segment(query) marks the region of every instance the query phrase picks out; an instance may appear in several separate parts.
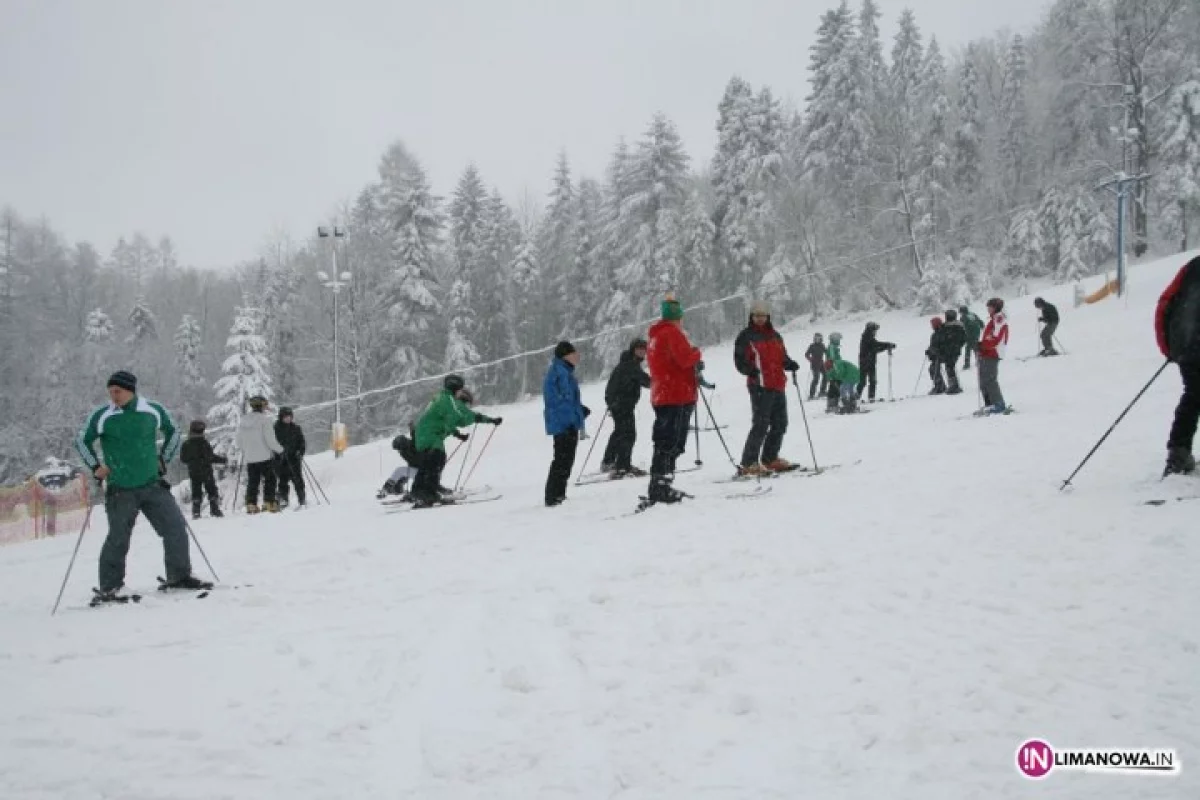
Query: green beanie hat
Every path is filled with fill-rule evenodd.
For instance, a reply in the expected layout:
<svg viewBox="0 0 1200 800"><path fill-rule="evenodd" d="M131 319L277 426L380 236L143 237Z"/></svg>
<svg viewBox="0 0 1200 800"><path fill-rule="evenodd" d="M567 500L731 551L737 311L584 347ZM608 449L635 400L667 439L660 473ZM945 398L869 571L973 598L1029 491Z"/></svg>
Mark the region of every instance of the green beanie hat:
<svg viewBox="0 0 1200 800"><path fill-rule="evenodd" d="M673 294L668 294L661 304L661 315L663 320L675 321L683 319L683 308L680 302L675 298Z"/></svg>

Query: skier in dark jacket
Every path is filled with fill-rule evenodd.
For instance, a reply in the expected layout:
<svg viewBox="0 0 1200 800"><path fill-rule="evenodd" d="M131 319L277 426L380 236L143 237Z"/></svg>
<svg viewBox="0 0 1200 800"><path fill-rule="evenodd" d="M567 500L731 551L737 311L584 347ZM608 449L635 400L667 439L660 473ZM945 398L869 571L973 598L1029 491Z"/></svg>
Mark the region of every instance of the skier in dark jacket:
<svg viewBox="0 0 1200 800"><path fill-rule="evenodd" d="M947 388L942 371L943 357L946 349L945 344L944 322L941 317L934 317L930 320L932 329L929 345L925 353L930 363L929 374L933 384L929 394L946 394Z"/></svg>
<svg viewBox="0 0 1200 800"><path fill-rule="evenodd" d="M828 391L828 378L825 366L826 350L821 333L815 333L812 344L806 350L804 356L810 367L811 377L809 389L809 400L814 400L818 393L818 384L820 393L823 397Z"/></svg>
<svg viewBox="0 0 1200 800"><path fill-rule="evenodd" d="M964 325L959 321L957 312L953 309L948 309L945 313L945 323L942 328L942 333L940 361L944 365L948 384L947 394L957 394L962 392L956 372L956 366L960 355L967 343L967 333Z"/></svg>
<svg viewBox="0 0 1200 800"><path fill-rule="evenodd" d="M191 485L192 509L193 519L200 519L204 492L207 490L211 517L222 517L219 495L213 468L214 464L227 464L227 458L216 454L205 437L206 425L205 420L194 420L190 423L188 439L183 443L180 452L180 459L187 467Z"/></svg>
<svg viewBox="0 0 1200 800"><path fill-rule="evenodd" d="M1059 354L1054 347L1054 336L1060 321L1059 313L1056 307L1038 296L1033 303L1040 312L1039 321L1042 325L1040 335L1042 346L1039 356L1054 356Z"/></svg>
<svg viewBox="0 0 1200 800"><path fill-rule="evenodd" d="M748 326L738 335L733 348L735 366L738 372L746 376L752 411L752 426L745 443L739 470L742 474L760 474L791 469L790 463L778 456L788 424L786 395L787 381L786 372L796 373L800 366L789 357L784 340L772 325L769 306L757 301L751 308Z"/></svg>
<svg viewBox="0 0 1200 800"><path fill-rule="evenodd" d="M880 326L874 322L868 322L860 339L859 362L860 376L856 391L857 397L861 399L865 388L869 386L868 393L868 402L874 402L876 398L877 378L877 355L882 352L891 352L895 347L894 343L877 341L876 335Z"/></svg>
<svg viewBox="0 0 1200 800"><path fill-rule="evenodd" d="M609 439L601 463L601 470L617 478L629 475L646 476L647 472L632 466L632 453L636 440L635 410L641 396L642 389L651 387L650 377L641 366L646 359L647 341L639 337L632 342L628 350L622 353L619 363L612 372L605 388L605 402L613 422L613 432Z"/></svg>
<svg viewBox="0 0 1200 800"><path fill-rule="evenodd" d="M274 427L277 440L283 446L284 451L277 461L278 485L278 499L281 507L287 507L289 502L289 485L295 486L298 508L306 507L306 490L303 471L303 461L306 450L306 442L302 428L294 422L292 408L281 407Z"/></svg>
<svg viewBox="0 0 1200 800"><path fill-rule="evenodd" d="M979 343L984 325L983 321L965 305L959 307L958 312L966 334L966 342L963 369L967 370L971 369L971 359L972 353L978 353Z"/></svg>
<svg viewBox="0 0 1200 800"><path fill-rule="evenodd" d="M1159 299L1155 317L1156 337L1161 353L1179 366L1183 384L1183 393L1177 406L1167 445L1168 453L1164 474L1190 474L1196 471L1196 461L1192 450L1200 412L1200 256L1189 261L1178 273Z"/></svg>

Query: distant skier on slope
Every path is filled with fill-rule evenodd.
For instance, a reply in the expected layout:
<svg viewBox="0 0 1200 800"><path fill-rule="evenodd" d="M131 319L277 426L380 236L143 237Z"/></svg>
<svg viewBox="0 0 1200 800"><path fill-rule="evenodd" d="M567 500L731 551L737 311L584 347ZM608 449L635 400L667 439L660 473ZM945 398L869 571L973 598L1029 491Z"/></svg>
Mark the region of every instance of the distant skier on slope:
<svg viewBox="0 0 1200 800"><path fill-rule="evenodd" d="M967 335L965 327L959 319L957 311L949 308L945 313L940 358L945 370L947 381L947 394L957 394L962 392L956 370L958 360L967 342Z"/></svg>
<svg viewBox="0 0 1200 800"><path fill-rule="evenodd" d="M278 493L280 506L285 509L289 503L289 484L295 487L298 504L298 508L304 508L306 504L306 490L303 472L303 464L306 451L306 442L302 428L294 420L292 408L283 407L279 409L278 419L274 426L276 437L285 450L277 460L279 482Z"/></svg>
<svg viewBox="0 0 1200 800"><path fill-rule="evenodd" d="M1038 356L1054 356L1059 354L1054 347L1054 336L1060 321L1060 316L1056 307L1038 296L1034 301L1035 307L1040 311L1039 322L1042 326L1040 333L1042 348Z"/></svg>
<svg viewBox="0 0 1200 800"><path fill-rule="evenodd" d="M586 420L591 410L582 404L579 385L574 373L581 355L570 341L561 341L556 346L552 360L543 381L544 420L546 433L553 438L553 457L545 483L544 500L547 507L558 506L566 500L566 490L575 459L578 443L581 437L586 438Z"/></svg>
<svg viewBox="0 0 1200 800"><path fill-rule="evenodd" d="M613 422L613 429L601 461L601 470L617 478L629 475L646 476L646 472L633 466L632 455L637 436L635 412L643 388L651 388L651 379L642 367L647 355L647 341L639 336L621 356L618 364L611 373L605 389L605 402Z"/></svg>
<svg viewBox="0 0 1200 800"><path fill-rule="evenodd" d="M255 395L247 400L251 410L241 418L237 433L238 446L243 454L247 477L245 497L247 515L261 512L258 504L260 484L262 487L264 505L261 509L275 514L280 511L276 495L277 482L276 459L283 454L284 449L275 436L273 423L266 415L268 401L263 395Z"/></svg>
<svg viewBox="0 0 1200 800"><path fill-rule="evenodd" d="M856 397L861 400L864 388L868 388L868 402L875 402L877 382L877 357L880 352L890 352L895 349L895 343L878 341L876 337L880 325L873 321L867 323L860 339L859 360L860 377L856 389Z"/></svg>
<svg viewBox="0 0 1200 800"><path fill-rule="evenodd" d="M1179 366L1183 384L1183 392L1176 409L1167 445L1168 453L1164 474L1190 474L1196 472L1196 462L1193 452L1193 444L1200 412L1200 256L1185 264L1161 295L1156 308L1155 323L1157 343L1164 356Z"/></svg>
<svg viewBox="0 0 1200 800"><path fill-rule="evenodd" d="M823 396L828 392L828 378L825 366L826 350L821 333L815 333L812 342L806 350L804 355L810 367L811 377L808 400L814 400L819 394Z"/></svg>
<svg viewBox="0 0 1200 800"><path fill-rule="evenodd" d="M769 306L764 301L752 304L747 327L736 338L733 349L735 369L746 377L751 402L752 424L744 446L739 472L749 476L790 469L791 464L778 456L788 426L787 403L787 372L795 373L800 367L788 354L782 337L772 325Z"/></svg>
<svg viewBox="0 0 1200 800"><path fill-rule="evenodd" d="M839 332L830 333L827 363L827 371L830 381L828 411L843 414L858 413L857 396L857 384L860 377L859 367L841 357L841 347L842 337Z"/></svg>
<svg viewBox="0 0 1200 800"><path fill-rule="evenodd" d="M450 375L443 379L443 388L434 396L417 422L415 443L418 455L418 470L411 487L414 510L454 502L439 491L446 458L444 440L455 433L459 428L478 423L498 425L504 420L477 413L468 406L473 399L465 387L465 380L460 375Z"/></svg>
<svg viewBox="0 0 1200 800"><path fill-rule="evenodd" d="M700 376L704 367L701 351L692 345L682 327L683 307L672 293L661 302L661 319L650 327L648 334L647 362L651 378L651 403L656 416L653 432L654 451L651 465L648 498L650 503L676 503L683 499L683 494L672 487L677 457L684 452L691 418L698 398Z"/></svg>
<svg viewBox="0 0 1200 800"><path fill-rule="evenodd" d="M983 332L979 349L979 379L984 405L983 411L987 413L1004 413L1008 410L998 381L999 365L1005 353L1009 337L1009 327L1003 311L1004 304L1001 298L992 298L987 301L989 320Z"/></svg>
<svg viewBox="0 0 1200 800"><path fill-rule="evenodd" d="M947 388L942 373L942 360L945 347L943 327L944 323L941 317L934 316L930 321L932 331L928 347L925 352L929 365L929 374L932 382L932 386L929 395L945 394Z"/></svg>
<svg viewBox="0 0 1200 800"><path fill-rule="evenodd" d="M963 369L968 371L971 367L971 359L972 353L977 353L983 326L982 320L965 305L961 305L958 310L963 325L966 333L966 345L964 349L964 360Z"/></svg>

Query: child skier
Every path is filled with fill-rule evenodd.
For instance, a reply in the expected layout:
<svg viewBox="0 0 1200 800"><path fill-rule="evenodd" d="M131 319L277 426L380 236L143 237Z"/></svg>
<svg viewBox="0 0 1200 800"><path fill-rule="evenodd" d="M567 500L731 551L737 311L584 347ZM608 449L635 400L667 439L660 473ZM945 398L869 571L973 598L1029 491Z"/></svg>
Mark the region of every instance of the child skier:
<svg viewBox="0 0 1200 800"><path fill-rule="evenodd" d="M811 380L809 390L809 400L814 400L818 393L825 395L828 389L828 378L825 365L826 350L821 333L815 333L812 342L805 352L805 357L810 366Z"/></svg>
<svg viewBox="0 0 1200 800"><path fill-rule="evenodd" d="M858 409L857 400L857 384L860 377L860 371L856 365L843 359L840 352L842 337L840 333L836 332L830 334L827 363L829 366L828 373L830 380L830 392L827 412L834 412L842 414L856 413ZM840 397L840 407L837 403Z"/></svg>
<svg viewBox="0 0 1200 800"><path fill-rule="evenodd" d="M223 517L213 468L214 464L228 464L227 458L216 454L205 437L206 421L197 419L190 422L188 439L182 444L179 460L187 466L191 486L192 510L193 519L200 519L204 492L207 490L211 517Z"/></svg>
<svg viewBox="0 0 1200 800"><path fill-rule="evenodd" d="M878 341L876 336L880 326L875 322L868 322L860 339L859 361L860 377L857 383L856 392L857 399L861 399L865 388L868 389L868 402L875 402L876 398L877 378L877 362L878 354L882 352L890 352L895 349L895 343Z"/></svg>
<svg viewBox="0 0 1200 800"><path fill-rule="evenodd" d="M615 478L631 475L642 477L647 472L632 466L632 453L636 440L635 410L641 396L642 389L651 387L650 378L642 366L646 358L647 341L639 336L621 356L606 385L605 400L610 415L613 421L613 432L609 439L601 463L601 471L609 473Z"/></svg>

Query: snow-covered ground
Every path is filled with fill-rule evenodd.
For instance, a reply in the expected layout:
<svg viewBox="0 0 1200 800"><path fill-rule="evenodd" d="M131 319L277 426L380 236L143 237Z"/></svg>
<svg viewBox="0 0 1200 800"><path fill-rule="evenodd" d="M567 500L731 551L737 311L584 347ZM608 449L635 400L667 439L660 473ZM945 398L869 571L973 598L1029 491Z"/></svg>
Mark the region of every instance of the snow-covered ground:
<svg viewBox="0 0 1200 800"><path fill-rule="evenodd" d="M642 481L571 488L567 505L548 511L540 503L550 451L537 404L501 409L505 419L474 479L505 493L498 502L418 513L385 514L371 496L396 459L386 442L311 461L334 504L303 513L203 521L194 527L226 585L205 600L149 595L140 606L86 609L104 522L88 533L60 615L47 613L75 541L71 535L0 549L0 798L77 798L622 798L1194 798L1200 795L1200 595L1194 573L1200 561L1200 501L1148 507L1144 499L1200 494L1195 478L1158 479L1180 380L1174 367L1165 373L1065 494L1057 487L1160 363L1151 326L1153 303L1182 258L1132 268L1131 296L1074 310L1068 286L1046 290L1063 312L1064 359L1015 361L1036 351L1033 298L1009 298L1013 340L1000 380L1018 415L974 420L976 373L964 373L965 394L876 406L870 415L835 418L808 406L818 459L843 468L815 478L782 477L762 499L724 499L729 464L714 433L702 434L703 469L678 479L698 499L626 519L605 519L634 506ZM1057 773L1035 786L1017 775L1013 751L1030 736L1064 747L1174 747L1185 765L1182 776L1137 778ZM706 353L715 410L736 453L746 432L749 405L726 346ZM926 319L887 313L879 336L897 343L893 393L909 394L930 332ZM130 589L150 590L161 571L160 542L142 522L130 556ZM795 395L785 455L806 462L807 448ZM837 323L854 353L865 317ZM649 409L643 409L637 460L649 461ZM799 356L812 329L789 326L788 343ZM588 385L584 401L601 410L602 385Z"/></svg>

